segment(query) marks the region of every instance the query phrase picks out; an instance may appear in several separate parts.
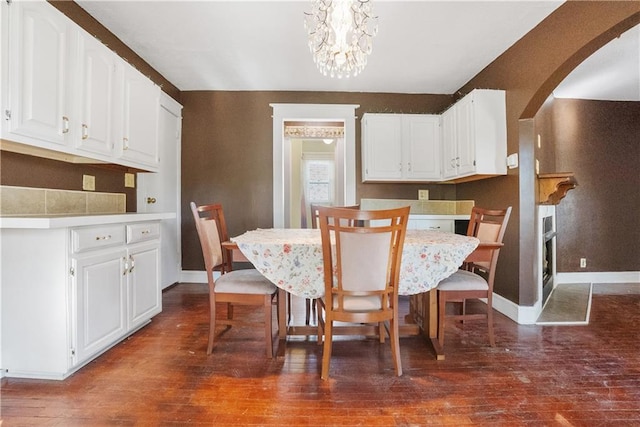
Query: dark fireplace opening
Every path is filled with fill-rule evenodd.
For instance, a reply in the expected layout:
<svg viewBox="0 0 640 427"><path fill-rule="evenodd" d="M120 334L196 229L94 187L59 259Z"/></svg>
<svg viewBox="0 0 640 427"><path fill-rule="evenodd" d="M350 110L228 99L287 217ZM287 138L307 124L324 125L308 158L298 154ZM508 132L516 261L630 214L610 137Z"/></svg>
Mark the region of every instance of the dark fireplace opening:
<svg viewBox="0 0 640 427"><path fill-rule="evenodd" d="M542 292L542 304L544 305L552 290L554 285L554 265L555 259L554 252L556 233L553 227L553 216L548 216L543 218L543 229L542 260L542 283L543 287Z"/></svg>

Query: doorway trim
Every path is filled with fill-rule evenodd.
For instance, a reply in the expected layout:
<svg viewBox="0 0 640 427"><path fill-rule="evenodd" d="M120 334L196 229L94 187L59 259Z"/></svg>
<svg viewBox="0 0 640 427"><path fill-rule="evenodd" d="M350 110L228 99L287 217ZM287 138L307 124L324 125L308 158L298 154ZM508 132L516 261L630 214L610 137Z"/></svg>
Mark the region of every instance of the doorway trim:
<svg viewBox="0 0 640 427"><path fill-rule="evenodd" d="M355 140L356 126L356 117L355 110L360 106L353 104L270 104L273 110L273 228L285 228L286 205L285 188L287 181L285 177L289 173L288 162L290 155L290 145L289 138L284 138L284 121L342 121L344 125L344 143L342 147L342 157L344 161L342 165L336 164L336 168L340 167L344 177L343 188L345 200L345 204L355 204L356 178Z"/></svg>

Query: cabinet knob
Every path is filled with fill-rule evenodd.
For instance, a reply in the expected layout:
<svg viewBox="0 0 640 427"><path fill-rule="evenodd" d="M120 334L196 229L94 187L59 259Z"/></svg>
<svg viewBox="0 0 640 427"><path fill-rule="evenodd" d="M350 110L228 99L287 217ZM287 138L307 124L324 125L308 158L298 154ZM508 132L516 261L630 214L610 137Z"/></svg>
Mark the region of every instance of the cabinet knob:
<svg viewBox="0 0 640 427"><path fill-rule="evenodd" d="M147 200L146 200L148 204L155 204L156 202L156 198L152 197L147 197Z"/></svg>

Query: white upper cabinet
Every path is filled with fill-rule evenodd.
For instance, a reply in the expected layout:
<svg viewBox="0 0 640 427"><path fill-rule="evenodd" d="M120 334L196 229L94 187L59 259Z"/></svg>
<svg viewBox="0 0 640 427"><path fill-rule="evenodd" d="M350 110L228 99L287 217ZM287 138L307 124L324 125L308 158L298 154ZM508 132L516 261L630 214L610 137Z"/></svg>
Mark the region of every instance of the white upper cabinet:
<svg viewBox="0 0 640 427"><path fill-rule="evenodd" d="M409 114L372 114L368 113L363 115L362 130L363 181L425 181L436 180L440 178L440 141L439 117L435 115Z"/></svg>
<svg viewBox="0 0 640 427"><path fill-rule="evenodd" d="M506 175L506 153L507 149L505 92L501 90L474 90L455 104L441 115L409 114L364 114L362 121L362 131L363 181L414 182L432 182L477 179L499 175Z"/></svg>
<svg viewBox="0 0 640 427"><path fill-rule="evenodd" d="M114 122L113 118L116 108L114 101L117 84L117 66L119 58L102 43L89 35L82 33L79 40L80 50L79 69L82 83L78 88L80 92L78 96L80 111L79 121L77 122L79 137L75 138L77 149L101 154L112 155L115 142Z"/></svg>
<svg viewBox="0 0 640 427"><path fill-rule="evenodd" d="M160 88L103 44L85 31L46 1L16 1L9 4L2 2L2 97L2 138L16 143L22 147L39 147L38 156L47 153L62 153L64 158L97 160L154 172L158 170L158 125ZM35 154L36 151L26 149L22 152ZM52 159L61 157L51 154Z"/></svg>
<svg viewBox="0 0 640 427"><path fill-rule="evenodd" d="M14 134L33 145L43 147L62 147L68 145L70 140L70 123L73 118L71 108L71 85L77 33L68 19L48 5L38 2L15 2L7 7L9 16L8 24L3 32L3 36L8 38L8 59L3 59L3 63L8 64L8 98L3 109L4 120L7 124L6 133ZM5 32L10 29L10 36ZM10 137L3 132L3 137Z"/></svg>
<svg viewBox="0 0 640 427"><path fill-rule="evenodd" d="M403 162L405 166L405 176L411 180L435 180L439 179L441 175L440 134L440 119L438 115L428 115L414 114L412 115L403 115L403 140L404 144L403 153L404 157Z"/></svg>
<svg viewBox="0 0 640 427"><path fill-rule="evenodd" d="M501 90L480 90L476 89L464 97L442 115L443 165L443 178L447 180L467 177L477 175L506 175L507 171L506 164L507 142L506 131L506 111L505 92Z"/></svg>
<svg viewBox="0 0 640 427"><path fill-rule="evenodd" d="M129 64L122 62L122 85L119 93L122 97L122 109L118 128L120 144L120 155L122 159L151 166L159 165L158 151L158 127L160 100L160 88Z"/></svg>
<svg viewBox="0 0 640 427"><path fill-rule="evenodd" d="M400 180L402 176L402 125L401 114L364 114L362 121L362 135L363 181L376 180Z"/></svg>

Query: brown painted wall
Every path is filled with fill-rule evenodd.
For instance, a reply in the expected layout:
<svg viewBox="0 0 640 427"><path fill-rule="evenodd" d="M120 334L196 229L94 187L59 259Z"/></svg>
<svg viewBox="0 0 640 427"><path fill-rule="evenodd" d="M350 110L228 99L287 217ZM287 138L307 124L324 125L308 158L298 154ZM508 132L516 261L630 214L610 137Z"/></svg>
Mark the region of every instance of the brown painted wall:
<svg viewBox="0 0 640 427"><path fill-rule="evenodd" d="M563 272L640 271L640 224L638 220L638 208L640 204L640 112L640 102L621 102L556 99L546 104L536 116L536 131L548 136L547 145L555 146L555 171L573 171L579 184L576 189L570 191L557 208L558 247L557 258L557 270ZM579 269L579 260L582 256L587 258L587 269Z"/></svg>
<svg viewBox="0 0 640 427"><path fill-rule="evenodd" d="M202 257L188 203L193 200L198 204L218 202L223 204L230 235L238 235L249 229L273 226L272 110L270 103L360 104L360 108L356 110L359 120L364 112L440 113L454 101L450 95L431 95L313 92L194 92L182 92L183 105L182 176L182 245L184 270L203 270ZM361 183L360 120L356 127L356 198L396 198L417 199L417 189L430 189L430 199L456 200L454 185L382 184Z"/></svg>
<svg viewBox="0 0 640 427"><path fill-rule="evenodd" d="M634 1L568 1L460 89L463 94L475 88L499 88L507 91L507 119L508 153L519 153L520 168L509 171L509 176L457 185L457 197L461 199L474 198L478 205L512 205L514 209L505 238L505 248L501 253L496 277L495 292L523 306L533 305L537 299L537 277L534 253L535 243L535 230L536 192L534 145L535 138L532 123L521 123L520 119L532 119L554 88L581 62L606 43L640 22L640 2ZM588 225L588 213L575 220Z"/></svg>

